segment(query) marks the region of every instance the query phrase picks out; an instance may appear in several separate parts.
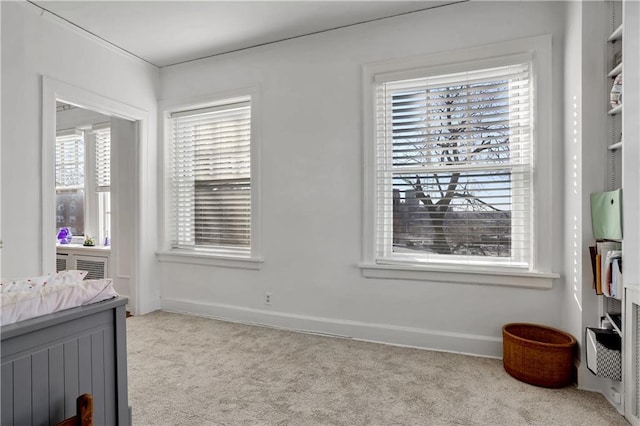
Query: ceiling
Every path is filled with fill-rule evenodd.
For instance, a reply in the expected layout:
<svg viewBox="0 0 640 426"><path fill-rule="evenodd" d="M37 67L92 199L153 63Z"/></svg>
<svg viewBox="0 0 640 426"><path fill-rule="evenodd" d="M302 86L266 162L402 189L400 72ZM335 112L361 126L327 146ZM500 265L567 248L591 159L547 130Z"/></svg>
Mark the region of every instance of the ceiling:
<svg viewBox="0 0 640 426"><path fill-rule="evenodd" d="M31 3L154 65L161 67L293 38L338 28L455 3L460 1L331 1L325 0L309 1L123 1L55 1L35 0Z"/></svg>

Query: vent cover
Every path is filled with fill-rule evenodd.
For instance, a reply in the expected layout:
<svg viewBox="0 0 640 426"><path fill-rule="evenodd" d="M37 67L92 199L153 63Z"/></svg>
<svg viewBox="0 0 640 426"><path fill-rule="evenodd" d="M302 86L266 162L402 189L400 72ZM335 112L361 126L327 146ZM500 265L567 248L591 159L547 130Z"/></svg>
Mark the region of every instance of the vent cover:
<svg viewBox="0 0 640 426"><path fill-rule="evenodd" d="M107 259L102 258L82 257L77 256L76 259L76 269L88 271L88 273L85 279L101 279L107 277Z"/></svg>
<svg viewBox="0 0 640 426"><path fill-rule="evenodd" d="M56 259L56 272L59 272L67 269L67 256L62 256L58 255Z"/></svg>

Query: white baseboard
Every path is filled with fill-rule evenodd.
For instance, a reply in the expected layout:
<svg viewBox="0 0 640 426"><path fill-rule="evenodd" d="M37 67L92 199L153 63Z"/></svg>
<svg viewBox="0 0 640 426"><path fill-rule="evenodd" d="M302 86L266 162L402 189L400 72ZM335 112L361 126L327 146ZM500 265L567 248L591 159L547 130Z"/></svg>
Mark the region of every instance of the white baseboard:
<svg viewBox="0 0 640 426"><path fill-rule="evenodd" d="M502 339L500 338L407 327L301 315L228 305L197 302L188 300L162 298L161 309L166 311L200 316L240 323L273 327L288 330L315 333L380 343L493 358L502 358Z"/></svg>

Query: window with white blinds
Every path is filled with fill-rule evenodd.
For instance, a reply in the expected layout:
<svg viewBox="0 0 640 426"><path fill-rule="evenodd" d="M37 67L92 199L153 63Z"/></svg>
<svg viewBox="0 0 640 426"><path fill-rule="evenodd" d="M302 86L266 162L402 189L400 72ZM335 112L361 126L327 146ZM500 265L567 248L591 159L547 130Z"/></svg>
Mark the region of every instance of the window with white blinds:
<svg viewBox="0 0 640 426"><path fill-rule="evenodd" d="M196 248L215 249L245 255L251 253L251 197L252 193L251 174L251 112L250 99L201 109L170 113L171 140L169 172L170 176L171 244L173 248Z"/></svg>
<svg viewBox="0 0 640 426"><path fill-rule="evenodd" d="M500 265L527 268L532 260L532 231L533 111L531 64L527 61L504 65L435 75L413 76L408 79L377 78L375 86L375 159L376 163L375 192L375 254L378 262L397 261L414 263L427 262L478 265Z"/></svg>
<svg viewBox="0 0 640 426"><path fill-rule="evenodd" d="M56 204L56 228L67 227L75 235L83 235L85 231L84 203L85 199L85 147L84 132L77 130L58 132L56 139L55 156L56 163L55 174Z"/></svg>
<svg viewBox="0 0 640 426"><path fill-rule="evenodd" d="M55 151L56 159L56 190L62 190L81 189L84 187L85 169L85 146L83 132L79 131L69 131L71 132L59 133L56 139L56 147Z"/></svg>
<svg viewBox="0 0 640 426"><path fill-rule="evenodd" d="M110 160L111 156L111 134L110 127L103 128L95 129L95 141L96 147L95 151L96 159L96 188L98 192L106 192L110 191L110 178L111 164Z"/></svg>

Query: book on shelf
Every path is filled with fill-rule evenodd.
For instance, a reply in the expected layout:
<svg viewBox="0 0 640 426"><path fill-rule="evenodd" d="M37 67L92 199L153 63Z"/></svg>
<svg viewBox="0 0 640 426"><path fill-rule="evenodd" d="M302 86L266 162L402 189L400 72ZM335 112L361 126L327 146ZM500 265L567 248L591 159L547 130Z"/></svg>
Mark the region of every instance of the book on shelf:
<svg viewBox="0 0 640 426"><path fill-rule="evenodd" d="M589 249L591 262L593 277L593 289L596 290L596 294L597 292L597 286L596 288L597 281L596 277L597 277L596 265L597 261L597 257L596 246L590 246Z"/></svg>
<svg viewBox="0 0 640 426"><path fill-rule="evenodd" d="M597 253L596 258L596 279L596 293L597 295L601 295L603 294L602 289L602 283L601 272L602 274L601 265L601 255Z"/></svg>
<svg viewBox="0 0 640 426"><path fill-rule="evenodd" d="M613 258L612 265L612 274L611 291L612 297L618 299L622 299L623 291L622 261L622 257L618 256Z"/></svg>
<svg viewBox="0 0 640 426"><path fill-rule="evenodd" d="M621 243L616 241L598 241L595 246L590 247L590 254L594 276L594 287L596 294L612 297L620 298L622 293L622 258Z"/></svg>
<svg viewBox="0 0 640 426"><path fill-rule="evenodd" d="M617 289L614 291L613 278L613 265L614 259L620 259L623 253L619 250L609 250L606 254L606 256L603 260L603 264L604 272L602 276L603 281L602 286L603 294L608 297L616 297L613 295L617 293Z"/></svg>

